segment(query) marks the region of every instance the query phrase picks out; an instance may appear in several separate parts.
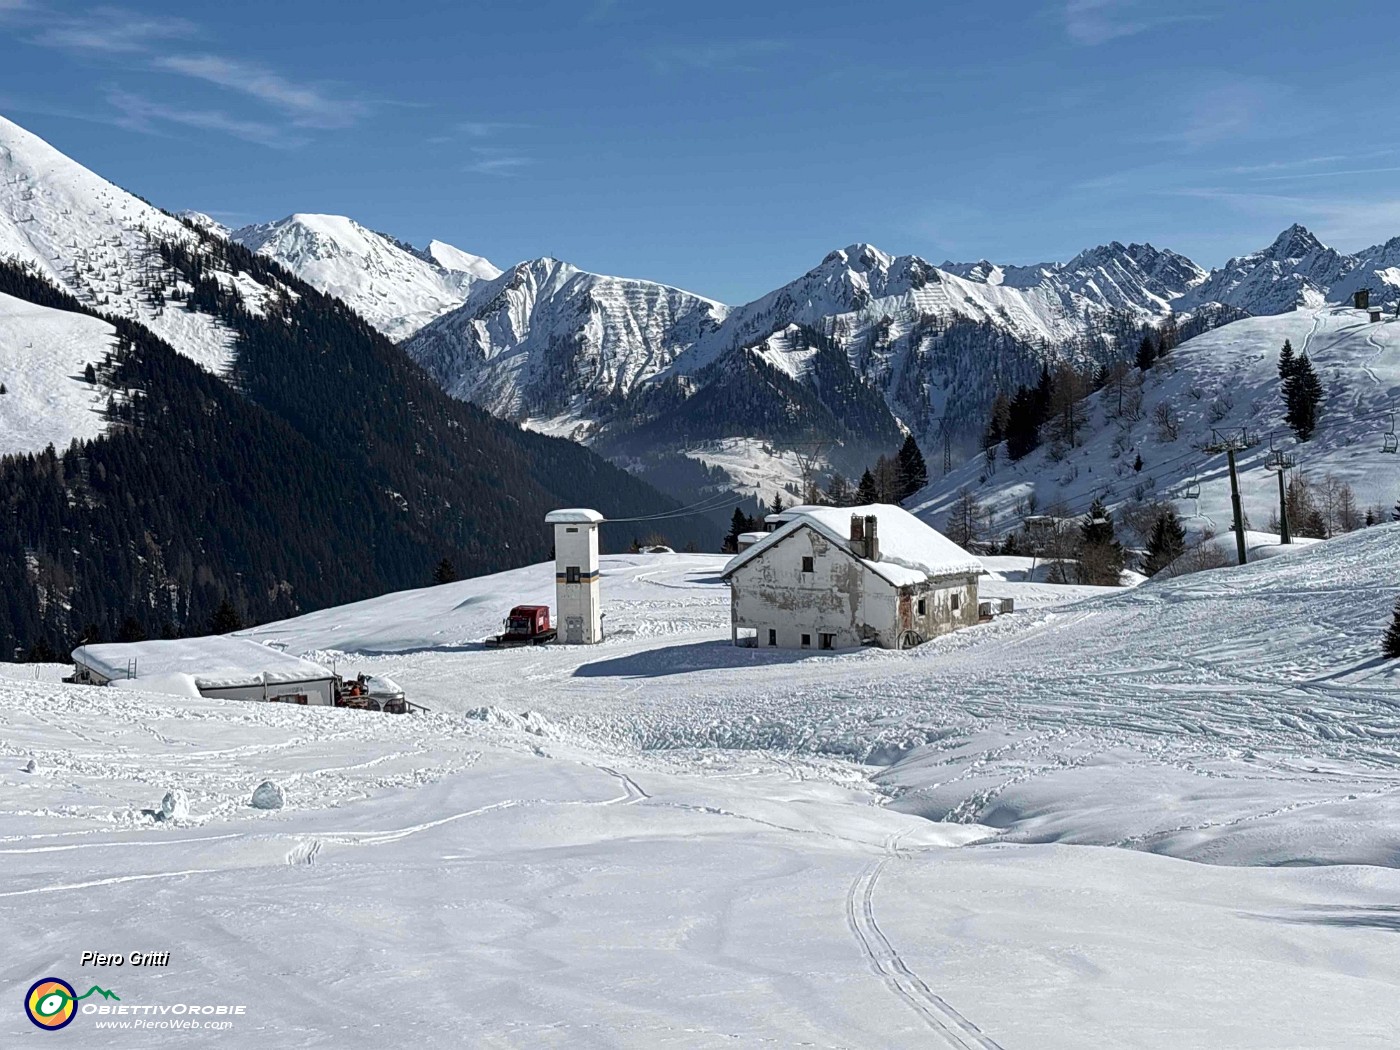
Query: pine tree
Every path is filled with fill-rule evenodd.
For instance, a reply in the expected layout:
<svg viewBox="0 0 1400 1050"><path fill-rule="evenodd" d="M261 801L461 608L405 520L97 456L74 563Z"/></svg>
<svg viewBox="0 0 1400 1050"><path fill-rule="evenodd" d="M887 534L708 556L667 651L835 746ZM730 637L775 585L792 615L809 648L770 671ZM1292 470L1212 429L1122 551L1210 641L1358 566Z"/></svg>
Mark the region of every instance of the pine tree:
<svg viewBox="0 0 1400 1050"><path fill-rule="evenodd" d="M432 573L433 582L438 585L454 582L459 578L454 565L449 558L443 557Z"/></svg>
<svg viewBox="0 0 1400 1050"><path fill-rule="evenodd" d="M1135 472L1140 472L1143 468L1144 464L1140 453L1138 453L1135 458L1133 468Z"/></svg>
<svg viewBox="0 0 1400 1050"><path fill-rule="evenodd" d="M740 507L736 507L732 516L730 528L724 540L722 550L726 553L735 553L738 549L738 538L740 534L749 531L750 520Z"/></svg>
<svg viewBox="0 0 1400 1050"><path fill-rule="evenodd" d="M1293 373L1296 367L1297 360L1290 340L1286 340L1281 350L1278 365L1278 373L1281 381L1286 381Z"/></svg>
<svg viewBox="0 0 1400 1050"><path fill-rule="evenodd" d="M1392 520L1396 522L1400 522L1400 501L1397 501L1392 513Z"/></svg>
<svg viewBox="0 0 1400 1050"><path fill-rule="evenodd" d="M957 500L949 513L945 523L944 532L947 537L961 547L968 548L980 538L986 519L985 510L970 487L965 486L959 492Z"/></svg>
<svg viewBox="0 0 1400 1050"><path fill-rule="evenodd" d="M853 489L848 479L839 472L832 475L826 490L826 498L829 503L838 507L851 506L853 495Z"/></svg>
<svg viewBox="0 0 1400 1050"><path fill-rule="evenodd" d="M243 623L235 608L228 598L224 598L215 612L210 622L210 633L218 635L227 634L242 629Z"/></svg>
<svg viewBox="0 0 1400 1050"><path fill-rule="evenodd" d="M1392 621L1388 628L1383 640L1382 651L1385 656L1392 659L1400 659L1400 600L1397 600Z"/></svg>
<svg viewBox="0 0 1400 1050"><path fill-rule="evenodd" d="M871 470L867 468L862 475L856 492L856 505L863 506L879 502L878 492L875 479Z"/></svg>
<svg viewBox="0 0 1400 1050"><path fill-rule="evenodd" d="M1113 520L1102 498L1096 498L1081 524L1080 579L1083 584L1106 586L1119 586L1125 559L1123 548L1116 538Z"/></svg>
<svg viewBox="0 0 1400 1050"><path fill-rule="evenodd" d="M914 437L911 433L905 439L897 455L900 488L897 502L902 502L922 489L928 482L928 473L925 460Z"/></svg>
<svg viewBox="0 0 1400 1050"><path fill-rule="evenodd" d="M1304 352L1296 360L1283 384L1283 390L1286 407L1286 421L1300 441L1308 441L1315 430L1323 393L1321 383L1311 365L1308 355Z"/></svg>
<svg viewBox="0 0 1400 1050"><path fill-rule="evenodd" d="M116 638L117 641L126 643L144 641L147 637L147 633L139 621L133 616L127 616L119 627Z"/></svg>
<svg viewBox="0 0 1400 1050"><path fill-rule="evenodd" d="M780 513L784 510L785 505L782 498L781 493L777 493L774 497L771 510L772 515Z"/></svg>
<svg viewBox="0 0 1400 1050"><path fill-rule="evenodd" d="M96 383L96 375L94 367L91 363L87 363L84 369L84 378L87 383L91 385Z"/></svg>
<svg viewBox="0 0 1400 1050"><path fill-rule="evenodd" d="M1149 576L1154 576L1185 552L1185 533L1179 517L1172 511L1165 511L1157 518L1147 544L1147 553L1142 564L1142 571Z"/></svg>
<svg viewBox="0 0 1400 1050"><path fill-rule="evenodd" d="M1153 366L1158 356L1157 350L1149 336L1143 336L1136 354L1136 364L1139 370L1145 372Z"/></svg>

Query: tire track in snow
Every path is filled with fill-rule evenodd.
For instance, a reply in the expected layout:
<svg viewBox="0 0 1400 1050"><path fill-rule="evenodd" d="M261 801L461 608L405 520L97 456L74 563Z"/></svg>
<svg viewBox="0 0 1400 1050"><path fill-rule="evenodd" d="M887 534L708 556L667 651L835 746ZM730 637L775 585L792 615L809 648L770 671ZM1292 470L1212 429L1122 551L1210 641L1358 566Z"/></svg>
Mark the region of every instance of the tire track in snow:
<svg viewBox="0 0 1400 1050"><path fill-rule="evenodd" d="M884 933L875 916L873 904L875 890L887 865L899 856L898 843L909 831L890 835L885 844L886 855L866 867L851 885L846 898L847 921L869 966L888 988L916 1013L954 1050L1001 1050L1000 1045L952 1007L909 967Z"/></svg>

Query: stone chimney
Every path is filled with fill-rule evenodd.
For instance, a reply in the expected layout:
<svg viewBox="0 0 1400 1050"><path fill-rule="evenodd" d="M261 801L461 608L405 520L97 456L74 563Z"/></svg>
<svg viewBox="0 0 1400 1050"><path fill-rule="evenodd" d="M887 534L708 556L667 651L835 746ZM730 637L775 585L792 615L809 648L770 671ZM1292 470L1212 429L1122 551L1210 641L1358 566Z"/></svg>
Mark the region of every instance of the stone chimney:
<svg viewBox="0 0 1400 1050"><path fill-rule="evenodd" d="M858 557L864 557L866 548L865 543L865 520L859 515L852 515L850 521L850 530L849 537L852 550Z"/></svg>
<svg viewBox="0 0 1400 1050"><path fill-rule="evenodd" d="M864 532L865 536L864 555L869 561L880 561L880 551L878 533L878 518L874 515L866 515L864 521Z"/></svg>

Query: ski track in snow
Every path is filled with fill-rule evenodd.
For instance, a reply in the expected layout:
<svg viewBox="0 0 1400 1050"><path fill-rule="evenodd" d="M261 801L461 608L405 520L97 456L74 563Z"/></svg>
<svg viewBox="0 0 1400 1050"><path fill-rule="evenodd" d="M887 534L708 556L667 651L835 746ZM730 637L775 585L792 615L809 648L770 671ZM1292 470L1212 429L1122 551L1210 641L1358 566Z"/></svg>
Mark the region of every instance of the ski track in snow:
<svg viewBox="0 0 1400 1050"><path fill-rule="evenodd" d="M883 845L886 855L868 865L852 883L846 897L847 921L870 968L896 996L917 1013L941 1038L947 1046L962 1050L1001 1050L1000 1046L954 1009L909 967L882 930L875 916L874 903L875 891L886 866L899 857L900 842L908 831L892 834Z"/></svg>

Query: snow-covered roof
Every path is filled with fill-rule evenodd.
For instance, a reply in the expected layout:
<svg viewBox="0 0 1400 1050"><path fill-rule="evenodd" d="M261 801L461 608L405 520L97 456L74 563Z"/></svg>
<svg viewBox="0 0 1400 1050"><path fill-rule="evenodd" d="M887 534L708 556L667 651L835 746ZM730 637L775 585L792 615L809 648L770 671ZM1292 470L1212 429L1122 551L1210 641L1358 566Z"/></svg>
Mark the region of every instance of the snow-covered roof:
<svg viewBox="0 0 1400 1050"><path fill-rule="evenodd" d="M752 543L758 543L771 534L765 531L752 531L738 534L737 539L738 542Z"/></svg>
<svg viewBox="0 0 1400 1050"><path fill-rule="evenodd" d="M284 683L330 679L334 672L320 665L243 638L228 636L211 636L183 639L82 645L72 652L74 662L110 679L127 679L129 668L137 680L167 680L174 676L187 676L202 688L223 688L268 683Z"/></svg>
<svg viewBox="0 0 1400 1050"><path fill-rule="evenodd" d="M599 523L605 520L602 514L595 510L583 508L567 508L553 510L547 514L545 520L546 524L590 524Z"/></svg>
<svg viewBox="0 0 1400 1050"><path fill-rule="evenodd" d="M902 586L921 583L931 578L982 573L985 568L977 558L910 513L894 505L875 504L855 507L802 506L783 513L791 518L785 524L730 560L721 575L726 576L802 528L812 528L893 585ZM851 516L876 517L880 559L875 561L857 556L852 549L849 534Z"/></svg>

